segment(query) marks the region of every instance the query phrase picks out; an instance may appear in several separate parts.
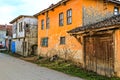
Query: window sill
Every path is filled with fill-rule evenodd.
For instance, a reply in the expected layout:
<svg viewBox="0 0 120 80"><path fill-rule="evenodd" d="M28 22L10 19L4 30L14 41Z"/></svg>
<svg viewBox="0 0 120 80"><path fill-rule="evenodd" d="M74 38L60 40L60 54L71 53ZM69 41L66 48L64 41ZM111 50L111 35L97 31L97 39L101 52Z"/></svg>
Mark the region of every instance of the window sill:
<svg viewBox="0 0 120 80"><path fill-rule="evenodd" d="M73 23L67 23L67 25L71 25Z"/></svg>

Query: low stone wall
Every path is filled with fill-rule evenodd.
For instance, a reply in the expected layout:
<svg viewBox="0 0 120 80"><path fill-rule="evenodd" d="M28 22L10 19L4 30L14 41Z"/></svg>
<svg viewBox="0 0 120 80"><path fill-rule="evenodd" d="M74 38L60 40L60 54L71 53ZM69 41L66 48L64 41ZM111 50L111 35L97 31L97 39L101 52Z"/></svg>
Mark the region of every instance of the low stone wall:
<svg viewBox="0 0 120 80"><path fill-rule="evenodd" d="M85 67L84 66L83 54L82 50L77 50L63 49L58 49L60 50L55 49L51 49L47 51L46 52L39 49L38 48L39 55L44 57L48 57L49 58L55 56L53 55L57 55L61 58L63 58L63 59L72 61L77 65L81 67Z"/></svg>

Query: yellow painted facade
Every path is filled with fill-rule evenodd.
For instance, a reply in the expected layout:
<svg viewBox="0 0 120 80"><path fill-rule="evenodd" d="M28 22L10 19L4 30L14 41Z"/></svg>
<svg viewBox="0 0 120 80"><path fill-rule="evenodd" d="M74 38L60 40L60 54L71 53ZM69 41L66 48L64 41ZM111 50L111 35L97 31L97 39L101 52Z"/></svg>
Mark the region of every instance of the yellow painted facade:
<svg viewBox="0 0 120 80"><path fill-rule="evenodd" d="M83 45L83 41L82 39L78 39L78 40L74 37L68 34L67 31L68 31L74 28L85 25L92 22L89 21L93 21L93 23L101 20L105 17L108 12L110 14L106 17L108 17L112 16L114 13L114 7L118 5L116 4L111 2L107 2L106 5L103 0L69 0L65 2L62 2L62 1L56 4L49 8L45 11L41 11L40 13L35 15L38 19L38 55L40 55L50 57L56 54L62 57L63 58L71 59L77 63L82 66L84 65L84 60ZM68 10L71 9L72 11L72 23L68 25L67 22L67 10ZM62 13L63 13L64 16L63 21L64 21L63 26L59 26L59 14ZM46 38L47 36L48 40L48 46L45 47L41 46L42 38ZM49 29L46 29L46 19L49 18L50 20L50 25ZM60 37L65 37L65 44L61 45L60 42ZM42 31L41 26L42 25L41 21L44 20L44 28ZM89 13L89 17L88 15ZM66 56L67 54L67 58ZM59 6L56 6L57 5Z"/></svg>

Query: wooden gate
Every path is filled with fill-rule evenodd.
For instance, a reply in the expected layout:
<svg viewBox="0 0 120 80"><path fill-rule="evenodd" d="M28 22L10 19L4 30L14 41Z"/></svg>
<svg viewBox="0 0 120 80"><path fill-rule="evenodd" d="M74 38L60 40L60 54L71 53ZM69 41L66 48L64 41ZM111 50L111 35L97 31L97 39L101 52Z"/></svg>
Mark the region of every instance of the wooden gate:
<svg viewBox="0 0 120 80"><path fill-rule="evenodd" d="M86 36L84 38L85 43L84 45L85 55L84 60L85 58L85 67L87 70L97 72L99 74L108 76L112 76L114 71L114 51L113 44L114 46L113 42L113 38L112 34L106 35L107 34L102 34L102 35Z"/></svg>

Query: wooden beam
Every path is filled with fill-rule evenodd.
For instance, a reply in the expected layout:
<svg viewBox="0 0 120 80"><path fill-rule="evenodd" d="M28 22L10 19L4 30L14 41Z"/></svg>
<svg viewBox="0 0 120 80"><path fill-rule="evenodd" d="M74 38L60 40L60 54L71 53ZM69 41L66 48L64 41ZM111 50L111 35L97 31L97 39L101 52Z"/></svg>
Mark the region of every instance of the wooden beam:
<svg viewBox="0 0 120 80"><path fill-rule="evenodd" d="M69 33L72 35L78 35L82 34L91 33L92 31L92 33L100 31L109 30L119 29L120 27L120 25L116 25L114 26L105 27L96 29L90 29L82 31L75 33Z"/></svg>

